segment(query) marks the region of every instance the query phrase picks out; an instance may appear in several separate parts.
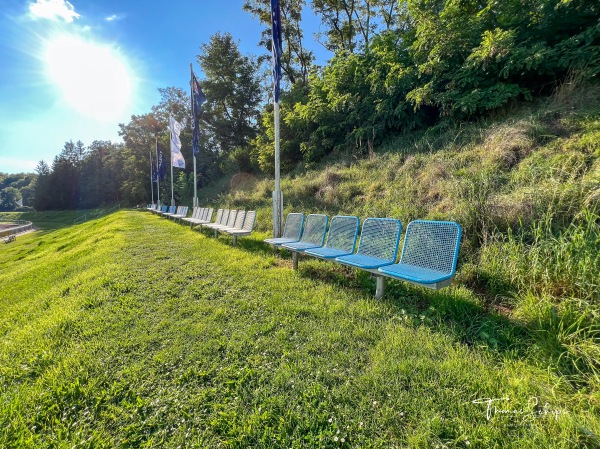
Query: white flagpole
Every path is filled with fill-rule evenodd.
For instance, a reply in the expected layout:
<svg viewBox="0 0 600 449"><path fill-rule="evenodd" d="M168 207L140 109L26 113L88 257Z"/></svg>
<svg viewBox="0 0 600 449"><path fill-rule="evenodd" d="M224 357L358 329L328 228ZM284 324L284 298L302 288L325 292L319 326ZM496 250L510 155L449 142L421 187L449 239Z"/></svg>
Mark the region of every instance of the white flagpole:
<svg viewBox="0 0 600 449"><path fill-rule="evenodd" d="M279 46L281 45L280 24L280 11L279 0L271 1L272 37L272 51L274 74L274 116L275 138L275 190L273 193L273 236L276 238L281 237L282 233L283 209L283 200L280 188L280 108L278 95L280 82L279 78L280 72L280 61Z"/></svg>
<svg viewBox="0 0 600 449"><path fill-rule="evenodd" d="M155 138L155 146L157 165L157 176L156 180L157 184L157 205L160 204L160 168L158 164L159 164L158 150L157 138ZM164 164L164 159L163 162Z"/></svg>
<svg viewBox="0 0 600 449"><path fill-rule="evenodd" d="M195 122L195 102L193 96L193 80L192 76L193 72L192 64L190 63L191 78L190 79L190 91L191 107L192 119L191 123L193 124L195 123L198 128L199 124L197 121ZM194 160L193 158L194 166L194 192L193 207L198 207L197 188L197 178L196 159L196 155L193 148L192 149L193 154ZM193 137L194 129L192 129L192 143L193 141Z"/></svg>
<svg viewBox="0 0 600 449"><path fill-rule="evenodd" d="M275 190L273 196L274 211L273 222L273 234L275 238L281 237L282 233L282 201L283 203L282 194L280 188L280 107L279 102L274 102L274 115L275 137Z"/></svg>
<svg viewBox="0 0 600 449"><path fill-rule="evenodd" d="M173 147L172 132L173 132L170 125L169 129L170 131L170 143L171 167L171 189L172 193L171 200L171 206L175 206L174 196L173 183L173 156L172 145Z"/></svg>
<svg viewBox="0 0 600 449"><path fill-rule="evenodd" d="M152 153L150 150L150 172L151 190L151 204L155 205L154 204L153 189L153 182L152 178L153 174L152 157Z"/></svg>

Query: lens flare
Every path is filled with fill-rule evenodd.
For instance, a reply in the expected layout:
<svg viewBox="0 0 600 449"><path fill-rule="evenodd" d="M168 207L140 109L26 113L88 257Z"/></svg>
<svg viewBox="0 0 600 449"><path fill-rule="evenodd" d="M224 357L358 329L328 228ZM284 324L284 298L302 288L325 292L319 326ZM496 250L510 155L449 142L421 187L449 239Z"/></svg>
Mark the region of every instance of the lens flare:
<svg viewBox="0 0 600 449"><path fill-rule="evenodd" d="M45 60L48 73L51 81L60 91L65 102L82 114L103 121L109 121L122 117L130 105L132 89L132 80L126 63L115 49L109 46L91 42L75 36L64 35L51 39L46 43L45 52Z"/></svg>

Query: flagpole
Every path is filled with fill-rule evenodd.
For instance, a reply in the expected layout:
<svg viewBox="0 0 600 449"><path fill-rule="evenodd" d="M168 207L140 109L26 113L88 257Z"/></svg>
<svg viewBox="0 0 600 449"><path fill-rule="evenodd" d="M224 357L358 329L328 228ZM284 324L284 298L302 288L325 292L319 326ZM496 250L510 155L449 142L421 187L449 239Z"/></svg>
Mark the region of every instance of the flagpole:
<svg viewBox="0 0 600 449"><path fill-rule="evenodd" d="M155 146L157 165L157 175L156 179L157 185L157 205L160 204L160 170L159 163L158 150L157 137L155 137Z"/></svg>
<svg viewBox="0 0 600 449"><path fill-rule="evenodd" d="M153 178L152 180L153 173L152 154L151 150L150 153L150 172L151 190L151 204L154 205L153 188Z"/></svg>
<svg viewBox="0 0 600 449"><path fill-rule="evenodd" d="M273 236L276 238L281 237L282 233L283 209L283 199L280 187L280 112L279 97L281 70L280 64L281 52L281 25L279 0L271 0L272 48L274 87L274 111L275 145L275 190L273 193Z"/></svg>
<svg viewBox="0 0 600 449"><path fill-rule="evenodd" d="M194 121L195 113L194 99L193 88L193 70L192 63L190 63L190 90L191 110L192 118L191 122L193 126L194 122L197 128L199 125L199 121ZM196 159L196 155L193 149L192 153L194 158L193 160L194 166L194 192L193 207L198 207L197 188L197 178ZM192 134L194 133L194 129L192 129ZM192 138L193 141L193 135Z"/></svg>
<svg viewBox="0 0 600 449"><path fill-rule="evenodd" d="M171 166L171 189L172 193L171 200L171 206L175 206L174 196L173 183L173 154L172 145L173 147L172 132L173 132L170 125L169 130L170 128L170 142Z"/></svg>

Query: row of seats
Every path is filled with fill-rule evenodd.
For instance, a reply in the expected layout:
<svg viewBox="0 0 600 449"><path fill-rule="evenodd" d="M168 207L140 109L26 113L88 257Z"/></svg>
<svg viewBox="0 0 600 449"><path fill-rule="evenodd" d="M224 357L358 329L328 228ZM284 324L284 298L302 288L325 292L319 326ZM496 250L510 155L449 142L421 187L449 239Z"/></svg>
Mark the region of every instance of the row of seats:
<svg viewBox="0 0 600 449"><path fill-rule="evenodd" d="M166 217L190 223L190 227L199 226L201 231L204 226L214 231L215 238L220 231L233 236L233 245L237 245L237 237L250 236L254 228L256 217L256 211L218 209L214 223L212 220L214 209L210 208L194 207L191 216L187 218L188 207L184 206L174 207L148 205L147 209Z"/></svg>
<svg viewBox="0 0 600 449"><path fill-rule="evenodd" d="M292 251L294 269L298 268L298 254L304 254L372 272L377 278L376 298L383 297L385 285L384 281L385 277L401 280L436 290L448 286L455 274L462 232L461 226L455 222L419 220L411 221L406 229L400 259L396 264L402 228L400 220L389 218L368 218L363 222L358 245L355 252L356 242L359 236L360 220L356 216L334 216L329 224L329 216L322 214L310 214L305 218L303 213L291 213L287 216L282 237L263 240L268 244Z"/></svg>

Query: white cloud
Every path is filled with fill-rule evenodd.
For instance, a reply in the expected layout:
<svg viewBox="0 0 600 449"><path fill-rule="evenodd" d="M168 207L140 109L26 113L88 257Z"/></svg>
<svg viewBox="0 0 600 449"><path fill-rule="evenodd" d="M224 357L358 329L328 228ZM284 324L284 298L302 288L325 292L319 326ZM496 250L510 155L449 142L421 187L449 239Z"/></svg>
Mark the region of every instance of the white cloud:
<svg viewBox="0 0 600 449"><path fill-rule="evenodd" d="M79 18L80 16L75 10L74 6L69 1L63 0L37 0L36 3L30 3L29 8L30 14L35 18L43 18L53 20L63 19L65 22L70 23L75 19Z"/></svg>
<svg viewBox="0 0 600 449"><path fill-rule="evenodd" d="M113 14L113 15L106 17L105 20L109 22L118 21L123 19L124 17L123 15L119 14Z"/></svg>

